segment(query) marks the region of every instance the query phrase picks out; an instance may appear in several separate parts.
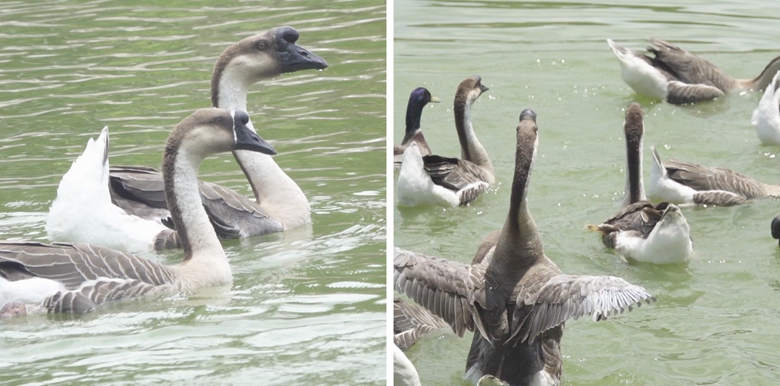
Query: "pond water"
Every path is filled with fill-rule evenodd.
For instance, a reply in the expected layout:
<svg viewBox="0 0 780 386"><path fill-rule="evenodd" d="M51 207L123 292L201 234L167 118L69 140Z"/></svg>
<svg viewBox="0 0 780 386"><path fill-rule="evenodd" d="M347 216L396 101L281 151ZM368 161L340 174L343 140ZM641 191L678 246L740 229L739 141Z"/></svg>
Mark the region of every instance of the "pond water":
<svg viewBox="0 0 780 386"><path fill-rule="evenodd" d="M172 126L197 108L210 107L209 80L215 60L228 44L276 26L291 25L300 31L299 44L328 60L330 67L322 72L307 71L290 74L251 87L247 107L257 130L277 148L276 162L300 185L312 204L312 225L285 234L223 242L235 276L232 287L107 305L85 316L36 316L0 321L0 383L15 384L334 384L385 384L385 266L386 232L385 133L386 11L384 1L363 0L323 3L311 0L290 2L191 1L65 1L5 1L0 7L0 239L48 241L43 224L61 176L105 124L111 129L111 164L159 166L163 144ZM233 158L228 153L205 160L200 176L251 196L251 189ZM176 264L180 252L149 257Z"/></svg>
<svg viewBox="0 0 780 386"><path fill-rule="evenodd" d="M695 254L687 265L667 266L627 263L602 246L599 236L584 229L586 224L598 224L619 209L624 189L625 145L622 133L624 110L633 100L642 104L646 113L645 176L650 168L649 147L655 145L663 157L731 168L768 183L778 183L779 148L761 145L749 120L762 95L755 93L734 94L712 103L681 107L637 96L621 81L618 63L605 42L607 38L641 51L650 37L663 38L701 55L737 78L754 78L779 51L776 31L780 9L773 1L611 2L395 1L394 142L401 141L407 97L415 87L424 86L444 102L430 105L423 112L422 127L435 154L456 156L460 153L453 122L452 101L458 82L476 73L490 89L473 106L472 117L477 135L490 154L496 170L497 184L469 207L444 209L435 207L394 209L394 242L397 246L469 263L484 234L501 227L507 212L514 158L515 130L521 110L531 107L538 115L539 149L529 193L529 204L543 238L546 253L566 273L616 275L643 286L660 301L603 323L568 322L562 343L564 382L568 385L678 385L682 384L765 385L780 383L780 355L775 348L780 338L780 249L770 235L769 222L780 210L777 199L767 199L732 208L682 208L691 226ZM425 337L407 353L418 368L424 385L460 385L471 340L443 331Z"/></svg>

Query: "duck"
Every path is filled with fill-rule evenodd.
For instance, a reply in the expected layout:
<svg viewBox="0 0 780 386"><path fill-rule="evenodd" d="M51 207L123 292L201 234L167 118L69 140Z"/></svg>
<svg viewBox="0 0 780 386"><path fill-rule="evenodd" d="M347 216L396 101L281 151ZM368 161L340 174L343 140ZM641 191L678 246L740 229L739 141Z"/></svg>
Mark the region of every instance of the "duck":
<svg viewBox="0 0 780 386"><path fill-rule="evenodd" d="M481 94L490 89L481 83L481 76L475 75L464 80L459 84L454 101L454 111L456 127L461 147L461 158L452 158L435 155L424 155L420 145L413 141L404 151L396 187L396 193L399 205L408 207L426 205L453 206L465 206L477 198L495 182L494 169L488 154L476 136L470 119L471 107Z"/></svg>
<svg viewBox="0 0 780 386"><path fill-rule="evenodd" d="M420 148L420 152L423 156L432 154L430 148L424 137L421 127L421 118L424 107L429 103L439 103L440 99L431 95L429 90L423 87L419 87L411 92L407 106L405 122L405 134L400 145L394 146L394 164L399 168L402 161L403 154L406 149L412 142L416 142Z"/></svg>
<svg viewBox="0 0 780 386"><path fill-rule="evenodd" d="M780 68L780 56L773 59L755 79L735 79L710 62L675 45L656 38L651 38L647 50L652 53L653 57L631 50L619 45L608 38L607 43L620 63L622 80L638 94L664 100L673 104L689 104L712 100L723 96L731 91L747 89L753 91L764 90L770 82L773 76Z"/></svg>
<svg viewBox="0 0 780 386"><path fill-rule="evenodd" d="M29 241L0 241L0 305L0 317L47 312L52 313L87 313L104 303L161 293L191 291L199 288L226 285L232 283L232 272L225 253L200 201L197 176L201 161L211 155L240 149L274 155L276 150L248 126L249 120L247 112L210 108L197 110L180 122L172 131L165 146L162 167L166 197L174 226L183 249L183 259L179 265L166 265L132 254L100 246L83 243L44 243ZM107 154L102 158L107 162Z"/></svg>
<svg viewBox="0 0 780 386"><path fill-rule="evenodd" d="M571 275L562 273L556 264L545 255L541 237L528 206L527 199L530 178L538 147L538 130L535 111L527 109L521 113L517 133L515 164L508 214L502 229L489 233L480 245L471 263L463 263L395 247L393 287L447 322L455 334L462 337L466 331L474 332L471 348L467 356L465 378L473 384L495 384L496 379L512 385L559 385L562 371L560 345L565 321L585 316L599 322L615 314L655 300L645 289L614 276Z"/></svg>
<svg viewBox="0 0 780 386"><path fill-rule="evenodd" d="M711 206L730 206L742 204L751 199L767 197L780 197L780 185L772 185L763 183L741 173L725 168L704 166L688 162L673 160L662 161L655 147L651 147L654 161L652 165L648 187L648 192L650 196L672 203Z"/></svg>
<svg viewBox="0 0 780 386"><path fill-rule="evenodd" d="M768 145L780 145L780 96L778 78L780 75L780 71L776 73L769 86L767 86L757 108L754 111L751 119L751 123L754 127L761 143Z"/></svg>
<svg viewBox="0 0 780 386"><path fill-rule="evenodd" d="M108 180L104 181L102 168L109 164L100 158L107 153L108 134L105 128L96 142L92 142L61 180L54 200L49 211L46 228L50 240L62 242L84 242L135 253L140 253L181 247L173 233L164 239L152 239L148 235L157 235L172 224L165 197L162 175L157 169L141 166L113 166L108 172ZM268 155L242 150L234 150L233 155L250 183L255 196L254 201L224 186L203 181L199 182L201 199L218 236L223 239L248 237L289 230L310 222L310 206L301 188ZM246 98L249 87L256 82L286 73L309 69L324 69L328 65L323 59L296 44L300 34L292 27L278 27L246 38L226 48L217 61L212 75L211 90L213 107L246 111ZM103 185L108 185L112 204L122 210L119 217L115 209L94 210L95 196L102 196ZM101 231L100 226L123 229L125 234ZM88 217L97 229L89 229L82 226ZM250 120L249 128L255 130Z"/></svg>
<svg viewBox="0 0 780 386"><path fill-rule="evenodd" d="M642 162L644 126L644 112L640 104L634 102L629 105L625 112L624 133L626 142L627 160L625 189L626 195L620 210L600 225L588 225L588 229L602 234L602 241L605 246L615 250L622 256L641 262L668 264L684 262L689 258L692 252L692 240L690 234L690 227L680 208L675 205L664 202L654 205L646 199L642 177Z"/></svg>

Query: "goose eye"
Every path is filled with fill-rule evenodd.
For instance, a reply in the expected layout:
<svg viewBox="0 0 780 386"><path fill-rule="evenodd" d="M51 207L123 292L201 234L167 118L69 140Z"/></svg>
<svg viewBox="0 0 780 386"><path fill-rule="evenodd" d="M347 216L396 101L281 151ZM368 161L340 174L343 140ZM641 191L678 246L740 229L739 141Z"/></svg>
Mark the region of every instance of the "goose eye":
<svg viewBox="0 0 780 386"><path fill-rule="evenodd" d="M261 51L266 49L268 45L267 41L261 40L255 43L255 45L256 49L261 50Z"/></svg>
<svg viewBox="0 0 780 386"><path fill-rule="evenodd" d="M213 119L213 123L216 125L221 125L224 121L223 117L219 116L220 117L216 117Z"/></svg>

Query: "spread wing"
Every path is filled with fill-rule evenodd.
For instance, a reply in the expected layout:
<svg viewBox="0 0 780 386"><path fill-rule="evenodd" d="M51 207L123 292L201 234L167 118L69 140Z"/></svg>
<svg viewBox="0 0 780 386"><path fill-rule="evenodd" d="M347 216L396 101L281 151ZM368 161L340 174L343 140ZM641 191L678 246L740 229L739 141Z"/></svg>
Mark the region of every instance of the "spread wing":
<svg viewBox="0 0 780 386"><path fill-rule="evenodd" d="M571 319L575 320L583 316L591 316L594 321L604 320L610 315L632 310L634 304L641 306L642 301L649 303L656 300L644 288L631 284L620 278L612 276L567 275L559 274L549 278L540 288L530 287L518 296L513 318L512 331L512 339L517 338L520 343L531 342L542 333Z"/></svg>
<svg viewBox="0 0 780 386"><path fill-rule="evenodd" d="M474 303L484 301L484 265L470 265L418 253L395 248L394 267L394 284L397 291L405 294L419 304L449 324L455 333L462 337L466 330L473 331L475 327L482 330Z"/></svg>
<svg viewBox="0 0 780 386"><path fill-rule="evenodd" d="M426 333L448 326L445 321L418 305L396 298L394 301L394 320L393 324L394 332L394 342L400 349L405 350L413 345L419 337Z"/></svg>

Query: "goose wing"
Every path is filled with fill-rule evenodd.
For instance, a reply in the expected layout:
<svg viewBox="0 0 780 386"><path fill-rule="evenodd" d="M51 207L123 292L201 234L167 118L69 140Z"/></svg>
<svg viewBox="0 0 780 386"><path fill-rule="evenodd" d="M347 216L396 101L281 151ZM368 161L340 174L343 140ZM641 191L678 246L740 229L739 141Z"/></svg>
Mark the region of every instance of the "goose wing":
<svg viewBox="0 0 780 386"><path fill-rule="evenodd" d="M592 225L587 226L589 230L602 233L602 240L605 246L609 248L615 248L618 232L631 232L637 237L647 238L656 225L661 220L664 211L668 205L666 201L654 206L649 201L638 201L638 202L624 206L621 210L601 224L596 226Z"/></svg>
<svg viewBox="0 0 780 386"><path fill-rule="evenodd" d="M283 224L272 218L255 202L231 189L210 182L198 181L202 201L211 222L218 236L223 239L247 237L283 231ZM116 204L129 213L143 217L148 218L148 213L153 213L158 215L157 219L170 217L167 207L164 190L164 183L160 172L153 168L134 166L119 166L111 169L110 179L112 198Z"/></svg>
<svg viewBox="0 0 780 386"><path fill-rule="evenodd" d="M700 84L714 87L724 92L732 89L735 81L716 66L710 62L675 45L659 39L651 38L648 50L655 55L655 59L663 63L674 76L681 82L689 84Z"/></svg>
<svg viewBox="0 0 780 386"><path fill-rule="evenodd" d="M453 330L457 334L462 337L466 330L473 331L475 327L482 330L474 303L479 302L484 303L484 265L470 265L401 249L395 247L394 268L394 284L397 291L404 293L417 303L445 321Z"/></svg>
<svg viewBox="0 0 780 386"><path fill-rule="evenodd" d="M434 183L458 193L461 205L467 204L475 199L489 187L487 174L484 170L475 164L469 161L456 158L450 158L434 155L423 156L424 166Z"/></svg>
<svg viewBox="0 0 780 386"><path fill-rule="evenodd" d="M559 274L548 278L540 287L536 282L541 278L524 277L523 281L532 281L532 285L525 286L518 296L513 318L511 339L517 339L520 343L531 342L542 333L563 323L568 320L588 315L595 321L605 320L610 314L623 313L627 308L630 312L635 304L640 307L642 301L649 303L656 300L644 288L631 284L620 278L612 276L596 276ZM544 277L545 271L538 274Z"/></svg>
<svg viewBox="0 0 780 386"><path fill-rule="evenodd" d="M672 159L663 163L669 178L678 183L689 187L697 191L719 190L738 194L748 198L762 197L766 194L763 184L748 176L728 169L713 167L707 167L687 162L674 160Z"/></svg>
<svg viewBox="0 0 780 386"><path fill-rule="evenodd" d="M82 243L72 244L59 243L49 244L30 242L21 242L1 241L0 246L0 275L9 282L37 277L61 283L63 289L47 298L43 305L52 312L75 312L80 313L92 311L96 305L106 302L141 296L149 293L160 286L170 286L177 280L177 274L171 268L136 256L109 249Z"/></svg>
<svg viewBox="0 0 780 386"><path fill-rule="evenodd" d="M413 345L420 336L426 333L448 326L444 320L422 307L416 304L407 302L401 299L396 298L394 301L394 320L393 324L394 332L394 342L400 349L405 350Z"/></svg>

